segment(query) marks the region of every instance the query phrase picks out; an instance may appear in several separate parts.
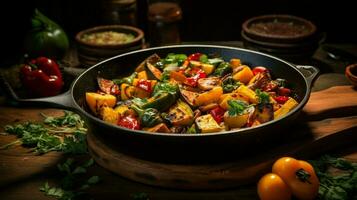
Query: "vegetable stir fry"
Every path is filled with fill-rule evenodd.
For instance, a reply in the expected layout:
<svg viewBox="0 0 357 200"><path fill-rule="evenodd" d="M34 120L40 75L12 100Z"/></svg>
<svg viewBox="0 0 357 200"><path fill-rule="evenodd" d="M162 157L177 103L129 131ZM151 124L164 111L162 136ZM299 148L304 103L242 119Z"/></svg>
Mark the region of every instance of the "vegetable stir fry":
<svg viewBox="0 0 357 200"><path fill-rule="evenodd" d="M226 61L219 57L198 53L190 55L172 53L161 59L156 53L143 61L130 76L119 79L108 80L103 77L97 78L99 88L98 92L86 92L86 102L92 113L107 122L130 129L166 133L206 133L254 127L272 120L280 118L292 110L299 103L293 97L293 91L289 88L286 80L279 78L273 79L271 72L266 68L261 66L251 67L243 64L240 59L236 58Z"/></svg>

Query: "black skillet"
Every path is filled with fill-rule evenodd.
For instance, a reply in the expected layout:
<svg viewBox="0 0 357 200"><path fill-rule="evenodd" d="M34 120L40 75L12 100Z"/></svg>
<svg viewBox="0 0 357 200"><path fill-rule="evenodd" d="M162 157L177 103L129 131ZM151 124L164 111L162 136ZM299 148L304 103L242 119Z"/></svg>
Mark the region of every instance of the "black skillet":
<svg viewBox="0 0 357 200"><path fill-rule="evenodd" d="M246 153L272 142L289 132L285 127L294 124L294 120L307 102L309 98L313 81L319 72L315 67L294 65L275 57L265 54L249 50L237 48L221 46L201 45L178 45L153 48L136 51L116 56L99 63L86 70L74 80L69 90L63 94L54 97L34 99L15 99L19 105L25 105L54 107L72 110L80 114L86 121L90 131L109 145L115 146L119 150L141 157L157 159L163 159L168 161L203 158L214 159L223 157L227 154ZM199 134L182 134L152 133L144 131L136 131L109 124L92 115L86 108L84 100L85 92L92 92L98 89L96 78L99 74L102 77L109 79L127 75L133 72L137 65L149 56L155 53L164 58L168 53L177 53L190 54L198 52L209 54L218 54L222 56L224 60L228 60L232 58L240 58L243 62L249 66L265 66L272 72L272 76L287 79L298 96L299 105L284 117L255 127L238 130L213 133Z"/></svg>

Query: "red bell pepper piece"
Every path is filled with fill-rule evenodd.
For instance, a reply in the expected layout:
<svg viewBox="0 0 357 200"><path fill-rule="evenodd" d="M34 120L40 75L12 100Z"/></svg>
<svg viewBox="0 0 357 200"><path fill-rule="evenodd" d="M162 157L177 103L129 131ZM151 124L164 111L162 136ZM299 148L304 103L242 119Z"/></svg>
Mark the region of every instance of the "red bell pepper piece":
<svg viewBox="0 0 357 200"><path fill-rule="evenodd" d="M130 115L127 115L129 116L125 116L120 118L119 119L117 123L118 125L129 129L136 130L140 130L140 124L138 120L134 117Z"/></svg>
<svg viewBox="0 0 357 200"><path fill-rule="evenodd" d="M221 123L223 120L224 115L225 111L224 109L219 106L215 108L211 110L210 109L210 113L217 123Z"/></svg>
<svg viewBox="0 0 357 200"><path fill-rule="evenodd" d="M136 87L140 88L146 91L147 92L151 93L152 91L152 87L151 82L150 80L140 79L138 82Z"/></svg>
<svg viewBox="0 0 357 200"><path fill-rule="evenodd" d="M189 72L191 75L192 76L186 79L186 84L192 86L192 87L196 87L198 83L198 80L202 78L206 78L207 77L206 73L202 70L198 68L194 68Z"/></svg>
<svg viewBox="0 0 357 200"><path fill-rule="evenodd" d="M259 73L268 72L270 71L266 68L261 66L257 66L259 67L255 67L252 69L253 75L255 75Z"/></svg>
<svg viewBox="0 0 357 200"><path fill-rule="evenodd" d="M38 97L53 96L59 94L61 91L64 83L63 82L62 75L59 68L58 64L54 60L44 57L40 57L32 60L28 63L30 64L26 64L20 69L22 83L31 94Z"/></svg>
<svg viewBox="0 0 357 200"><path fill-rule="evenodd" d="M199 59L202 54L200 53L196 53L189 55L187 59L190 61L192 60L193 61L199 61Z"/></svg>
<svg viewBox="0 0 357 200"><path fill-rule="evenodd" d="M283 104L287 101L288 101L289 97L287 96L278 96L274 98L275 100L276 101L278 102L276 103Z"/></svg>

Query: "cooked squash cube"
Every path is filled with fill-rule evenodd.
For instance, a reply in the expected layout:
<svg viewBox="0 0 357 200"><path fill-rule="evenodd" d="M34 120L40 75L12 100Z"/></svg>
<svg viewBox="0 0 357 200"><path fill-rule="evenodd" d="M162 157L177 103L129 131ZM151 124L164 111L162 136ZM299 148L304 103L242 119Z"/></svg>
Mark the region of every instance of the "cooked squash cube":
<svg viewBox="0 0 357 200"><path fill-rule="evenodd" d="M232 58L230 61L230 65L232 66L233 70L238 67L242 65L241 62L241 60L236 58Z"/></svg>
<svg viewBox="0 0 357 200"><path fill-rule="evenodd" d="M102 107L100 111L100 115L103 120L104 121L108 122L112 124L117 124L119 117L119 113L117 111L110 107L104 106L106 107Z"/></svg>
<svg viewBox="0 0 357 200"><path fill-rule="evenodd" d="M298 105L298 102L293 98L289 97L289 101L288 99L278 110L274 112L274 119L277 119L283 117L285 115Z"/></svg>
<svg viewBox="0 0 357 200"><path fill-rule="evenodd" d="M224 130L224 128L220 126L219 125L214 119L211 114L206 114L208 115L199 116L201 117L196 118L195 122L197 127L200 131L202 133L218 132Z"/></svg>
<svg viewBox="0 0 357 200"><path fill-rule="evenodd" d="M242 66L243 67L242 70L239 71L233 75L233 79L237 81L239 81L246 85L246 84L250 83L249 82L253 77L254 76L252 71L249 67L244 65L244 67Z"/></svg>
<svg viewBox="0 0 357 200"><path fill-rule="evenodd" d="M106 106L111 107L111 108L115 106L116 102L116 97L112 95L108 94L102 94L90 92L86 92L86 102L91 111L95 114L98 114L99 110L100 112L101 107L105 107Z"/></svg>
<svg viewBox="0 0 357 200"><path fill-rule="evenodd" d="M158 124L152 127L148 128L146 127L142 129L145 131L151 132L162 133L171 133L170 129L169 129L165 123L161 123L159 124Z"/></svg>
<svg viewBox="0 0 357 200"><path fill-rule="evenodd" d="M195 106L208 105L208 104L218 102L218 99L219 101L221 95L223 95L223 91L222 87L214 87L212 90L199 94L196 99L193 99L193 103Z"/></svg>
<svg viewBox="0 0 357 200"><path fill-rule="evenodd" d="M240 95L248 99L250 103L252 103L257 104L258 102L258 98L255 92L247 87L248 86L242 85L234 91L234 93L238 93Z"/></svg>

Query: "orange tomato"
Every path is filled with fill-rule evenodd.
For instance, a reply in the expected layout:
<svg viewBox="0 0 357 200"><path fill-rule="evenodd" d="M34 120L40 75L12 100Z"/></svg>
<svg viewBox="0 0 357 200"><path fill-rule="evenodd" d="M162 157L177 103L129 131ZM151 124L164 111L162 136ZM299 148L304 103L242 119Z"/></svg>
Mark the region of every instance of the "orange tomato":
<svg viewBox="0 0 357 200"><path fill-rule="evenodd" d="M313 168L309 163L305 161L299 160L289 157L282 157L273 164L272 171L274 173L281 177L284 182L289 186L293 195L294 196L301 200L310 200L315 199L318 193L319 185L319 181Z"/></svg>
<svg viewBox="0 0 357 200"><path fill-rule="evenodd" d="M259 196L261 200L287 200L291 199L291 192L287 184L277 175L273 173L268 173L261 178L258 183L257 191Z"/></svg>

